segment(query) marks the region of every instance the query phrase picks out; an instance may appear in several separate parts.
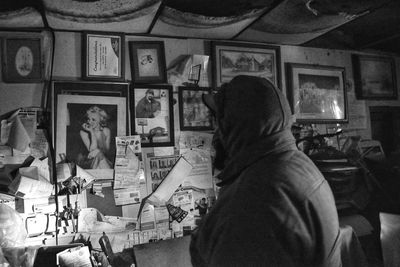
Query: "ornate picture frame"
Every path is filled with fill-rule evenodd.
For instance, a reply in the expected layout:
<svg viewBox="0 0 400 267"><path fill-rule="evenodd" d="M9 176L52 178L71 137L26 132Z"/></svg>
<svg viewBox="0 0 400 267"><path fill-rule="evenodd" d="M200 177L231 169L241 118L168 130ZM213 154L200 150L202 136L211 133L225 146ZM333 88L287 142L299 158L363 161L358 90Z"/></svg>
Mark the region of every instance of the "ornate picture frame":
<svg viewBox="0 0 400 267"><path fill-rule="evenodd" d="M211 45L213 84L214 88L219 88L222 84L230 81L234 77L238 75L247 75L263 77L268 79L280 89L280 47L276 46L249 44L226 42L212 41Z"/></svg>
<svg viewBox="0 0 400 267"><path fill-rule="evenodd" d="M132 134L140 134L142 147L174 146L174 125L173 102L173 87L170 85L133 85L130 91L130 106L132 113L131 120Z"/></svg>
<svg viewBox="0 0 400 267"><path fill-rule="evenodd" d="M109 33L90 31L86 31L82 33L82 79L87 80L104 80L123 81L125 74L125 37L123 33Z"/></svg>
<svg viewBox="0 0 400 267"><path fill-rule="evenodd" d="M13 83L36 83L44 81L44 63L42 50L43 48L43 38L39 35L33 35L31 36L26 36L4 37L2 43L2 74L4 82Z"/></svg>
<svg viewBox="0 0 400 267"><path fill-rule="evenodd" d="M207 93L211 93L212 89L209 87L190 87L180 86L178 88L179 114L180 130L185 131L202 131L213 130L213 118L211 112L207 106L203 103L202 99L202 95Z"/></svg>
<svg viewBox="0 0 400 267"><path fill-rule="evenodd" d="M341 67L317 65L290 63L286 63L288 96L292 111L296 117L296 122L307 123L340 123L348 121L347 100L345 84L345 69Z"/></svg>
<svg viewBox="0 0 400 267"><path fill-rule="evenodd" d="M384 100L397 99L398 96L396 78L395 62L393 58L364 55L359 55L353 54L352 57L354 81L355 81L355 90L357 99Z"/></svg>
<svg viewBox="0 0 400 267"><path fill-rule="evenodd" d="M129 50L131 69L132 80L133 80L135 84L156 83L167 83L166 67L164 41L129 41L128 46L129 46Z"/></svg>

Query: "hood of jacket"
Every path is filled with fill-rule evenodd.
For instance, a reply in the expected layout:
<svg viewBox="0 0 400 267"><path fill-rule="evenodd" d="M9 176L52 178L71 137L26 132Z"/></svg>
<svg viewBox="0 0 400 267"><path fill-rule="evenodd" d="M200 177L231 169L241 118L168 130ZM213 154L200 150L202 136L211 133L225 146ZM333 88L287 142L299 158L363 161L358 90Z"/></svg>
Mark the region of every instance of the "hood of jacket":
<svg viewBox="0 0 400 267"><path fill-rule="evenodd" d="M226 156L225 167L219 176L222 181L220 185L226 184L233 180L244 169L262 157L268 155L290 149L296 149L295 144L295 140L290 130L292 122L291 110L285 97L280 90L265 78L241 75L237 76L228 83L224 84L214 96L215 108L215 114L218 126L218 133L220 137L220 141L225 151Z"/></svg>

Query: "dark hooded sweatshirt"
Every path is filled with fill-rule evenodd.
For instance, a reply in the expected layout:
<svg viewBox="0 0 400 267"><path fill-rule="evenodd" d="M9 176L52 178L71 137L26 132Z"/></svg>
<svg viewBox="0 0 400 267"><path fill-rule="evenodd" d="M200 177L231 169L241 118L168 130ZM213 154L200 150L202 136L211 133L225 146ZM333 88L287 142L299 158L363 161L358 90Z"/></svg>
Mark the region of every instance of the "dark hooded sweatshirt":
<svg viewBox="0 0 400 267"><path fill-rule="evenodd" d="M216 117L223 146L227 155L225 167L219 176L221 189L217 201L192 237L190 250L193 266L340 266L340 257L338 243L339 232L338 217L331 189L322 175L310 159L296 148L294 138L290 131L291 121L291 111L283 94L271 83L265 79L247 76L237 76L229 83L223 86L214 98L216 102Z"/></svg>

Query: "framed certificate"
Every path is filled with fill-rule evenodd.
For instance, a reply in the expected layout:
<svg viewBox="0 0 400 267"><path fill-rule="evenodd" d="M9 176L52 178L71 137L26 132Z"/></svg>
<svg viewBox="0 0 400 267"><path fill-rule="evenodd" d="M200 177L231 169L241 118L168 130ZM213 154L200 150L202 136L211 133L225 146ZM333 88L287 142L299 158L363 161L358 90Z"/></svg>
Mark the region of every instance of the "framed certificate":
<svg viewBox="0 0 400 267"><path fill-rule="evenodd" d="M89 80L109 80L120 81L124 80L124 44L125 38L123 33L111 33L107 34L102 32L84 32L82 36L82 79Z"/></svg>

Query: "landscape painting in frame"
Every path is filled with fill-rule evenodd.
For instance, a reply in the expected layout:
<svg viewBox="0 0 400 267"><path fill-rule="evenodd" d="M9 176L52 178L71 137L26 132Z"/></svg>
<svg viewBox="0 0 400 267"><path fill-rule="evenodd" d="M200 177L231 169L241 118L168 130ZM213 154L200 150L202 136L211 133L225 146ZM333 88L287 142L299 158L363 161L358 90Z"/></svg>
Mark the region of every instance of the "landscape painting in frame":
<svg viewBox="0 0 400 267"><path fill-rule="evenodd" d="M266 78L274 84L279 87L279 70L280 54L279 47L266 46L262 45L244 45L221 42L212 42L214 85L215 87L219 87L224 83L228 82L238 75L248 75Z"/></svg>
<svg viewBox="0 0 400 267"><path fill-rule="evenodd" d="M355 79L355 88L357 99L384 100L397 99L398 96L397 87L395 62L393 58L389 57L385 57L361 55L352 55L353 71Z"/></svg>
<svg viewBox="0 0 400 267"><path fill-rule="evenodd" d="M305 64L287 63L288 79L288 93L292 109L296 117L296 121L307 123L335 123L347 121L347 103L345 87L344 83L345 79L344 68L331 66L311 65Z"/></svg>

